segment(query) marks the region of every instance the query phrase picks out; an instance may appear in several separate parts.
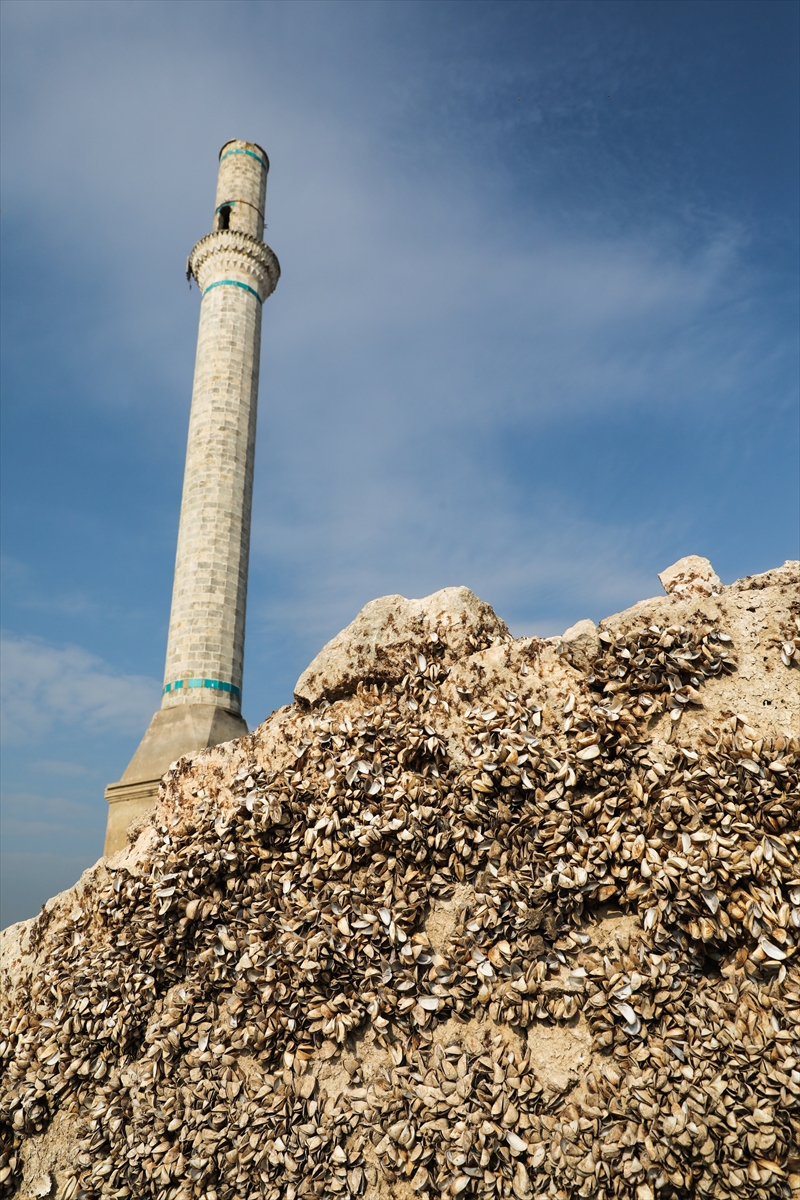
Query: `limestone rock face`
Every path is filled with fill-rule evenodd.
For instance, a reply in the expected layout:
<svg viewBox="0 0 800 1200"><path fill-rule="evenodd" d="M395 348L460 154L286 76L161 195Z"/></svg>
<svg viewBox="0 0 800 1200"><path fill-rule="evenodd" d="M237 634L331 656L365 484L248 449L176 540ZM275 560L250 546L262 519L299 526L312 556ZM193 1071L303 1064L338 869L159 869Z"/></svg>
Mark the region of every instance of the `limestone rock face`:
<svg viewBox="0 0 800 1200"><path fill-rule="evenodd" d="M567 629L561 637L557 639L562 651L573 665L577 667L587 667L599 651L600 647L599 631L593 621L587 619L583 619Z"/></svg>
<svg viewBox="0 0 800 1200"><path fill-rule="evenodd" d="M430 635L439 629L446 630L447 639L444 660L450 664L485 647L495 638L510 636L508 628L491 608L466 587L448 587L422 599L407 599L399 595L389 595L369 602L343 631L327 643L300 677L294 690L295 699L313 706L324 697L331 701L354 691L359 681L366 683L398 682L406 672L409 657L428 646Z"/></svg>
<svg viewBox="0 0 800 1200"><path fill-rule="evenodd" d="M590 657L597 653L599 646L599 637L597 627L591 619L583 619L567 629L561 637L562 642L579 650Z"/></svg>
<svg viewBox="0 0 800 1200"><path fill-rule="evenodd" d="M667 594L687 595L691 594L702 595L720 594L722 584L708 559L693 555L682 558L659 574L659 578Z"/></svg>
<svg viewBox="0 0 800 1200"><path fill-rule="evenodd" d="M157 808L125 851L100 861L33 919L3 931L0 973L0 1197L113 1200L496 1200L557 1196L565 1200L790 1200L800 1192L800 1085L796 1060L800 1023L800 563L718 587L696 561L667 578L680 586L599 622L581 621L559 638L513 638L493 611L465 588L446 589L424 600L378 599L324 649L298 683L298 701L277 711L251 734L174 762L161 783Z"/></svg>

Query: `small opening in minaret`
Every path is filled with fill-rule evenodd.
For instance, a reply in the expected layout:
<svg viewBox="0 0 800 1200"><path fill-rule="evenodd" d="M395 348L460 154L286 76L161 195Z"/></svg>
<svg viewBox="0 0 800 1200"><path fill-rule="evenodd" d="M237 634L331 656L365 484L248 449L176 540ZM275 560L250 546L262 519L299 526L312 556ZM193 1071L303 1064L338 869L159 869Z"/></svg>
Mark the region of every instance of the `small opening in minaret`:
<svg viewBox="0 0 800 1200"><path fill-rule="evenodd" d="M218 230L228 230L230 225L231 205L224 205L219 209L218 220Z"/></svg>

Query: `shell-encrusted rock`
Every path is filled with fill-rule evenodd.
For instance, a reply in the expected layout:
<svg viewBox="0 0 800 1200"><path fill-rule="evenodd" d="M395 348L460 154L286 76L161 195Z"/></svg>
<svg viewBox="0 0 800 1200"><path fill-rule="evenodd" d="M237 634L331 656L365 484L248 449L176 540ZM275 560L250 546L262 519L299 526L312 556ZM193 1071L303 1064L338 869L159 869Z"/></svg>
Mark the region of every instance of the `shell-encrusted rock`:
<svg viewBox="0 0 800 1200"><path fill-rule="evenodd" d="M569 627L561 636L560 641L566 647L583 655L587 660L591 660L599 651L599 635L597 627L591 619L584 619Z"/></svg>
<svg viewBox="0 0 800 1200"><path fill-rule="evenodd" d="M659 579L668 594L689 595L717 595L721 592L722 584L708 559L693 554L682 558L659 574Z"/></svg>
<svg viewBox="0 0 800 1200"><path fill-rule="evenodd" d="M163 782L157 813L125 852L97 864L35 919L5 932L0 988L0 1195L68 1200L362 1200L559 1197L563 1200L790 1200L799 1190L800 1121L800 672L795 668L799 571L790 565L710 595L672 593L608 618L578 652L578 638L512 641L501 622L466 589L449 589L421 603L389 598L367 607L314 672L303 702L280 710L250 736L177 762Z"/></svg>
<svg viewBox="0 0 800 1200"><path fill-rule="evenodd" d="M386 596L369 602L343 631L327 643L300 677L294 690L295 699L313 705L323 697L333 700L354 690L359 681L367 683L398 682L405 674L409 657L424 653L430 640L442 638L443 662L449 664L486 647L496 638L508 637L508 628L491 608L465 587L448 587L420 600L410 600L398 595Z"/></svg>

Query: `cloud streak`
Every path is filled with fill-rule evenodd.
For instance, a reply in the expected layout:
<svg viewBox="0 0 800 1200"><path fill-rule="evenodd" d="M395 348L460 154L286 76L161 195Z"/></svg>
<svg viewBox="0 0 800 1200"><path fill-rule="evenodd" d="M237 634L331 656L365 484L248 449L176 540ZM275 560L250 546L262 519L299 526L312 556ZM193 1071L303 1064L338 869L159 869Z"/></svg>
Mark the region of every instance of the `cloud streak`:
<svg viewBox="0 0 800 1200"><path fill-rule="evenodd" d="M70 727L90 732L134 733L142 730L158 704L159 688L157 681L138 675L121 675L96 656L77 646L55 648L35 639L4 634L0 646L3 667L2 732L4 744L15 745L40 740L56 727L61 731Z"/></svg>

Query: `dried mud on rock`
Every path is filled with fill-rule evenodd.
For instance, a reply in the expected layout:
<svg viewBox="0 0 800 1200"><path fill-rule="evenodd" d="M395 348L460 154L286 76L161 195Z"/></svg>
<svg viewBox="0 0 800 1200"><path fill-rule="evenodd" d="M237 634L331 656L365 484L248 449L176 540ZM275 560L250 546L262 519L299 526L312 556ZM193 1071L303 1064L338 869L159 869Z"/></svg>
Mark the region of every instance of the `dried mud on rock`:
<svg viewBox="0 0 800 1200"><path fill-rule="evenodd" d="M0 1193L5 1196L135 1200L496 1197L787 1198L800 1190L798 1123L800 1092L800 832L799 825L800 599L798 563L723 588L705 560L687 560L661 576L669 593L594 625L583 621L558 640L512 639L501 621L466 589L448 589L422 601L374 601L304 672L294 704L275 713L251 735L176 763L163 782L157 811L124 853L100 862L32 920L3 933Z"/></svg>

